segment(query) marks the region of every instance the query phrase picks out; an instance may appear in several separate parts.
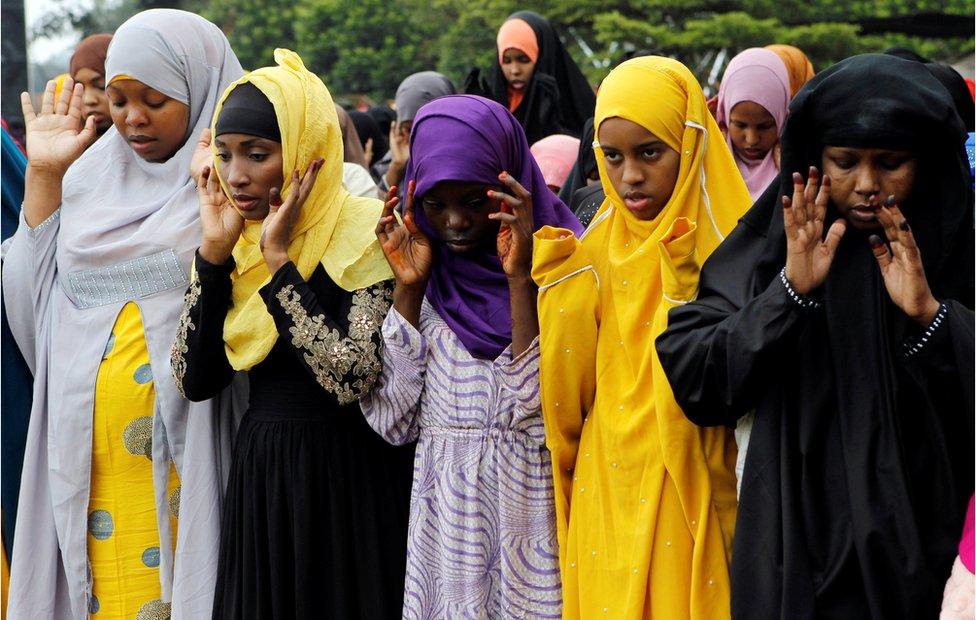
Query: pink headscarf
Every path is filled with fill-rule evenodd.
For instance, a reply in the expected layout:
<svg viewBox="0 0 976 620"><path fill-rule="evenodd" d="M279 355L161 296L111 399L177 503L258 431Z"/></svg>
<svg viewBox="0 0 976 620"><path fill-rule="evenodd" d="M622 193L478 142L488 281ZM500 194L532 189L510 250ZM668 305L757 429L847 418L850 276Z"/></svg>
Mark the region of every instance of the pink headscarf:
<svg viewBox="0 0 976 620"><path fill-rule="evenodd" d="M576 160L580 146L580 140L571 136L559 134L555 134L544 138L538 141L531 146L530 150L542 172L547 185L561 188L569 174Z"/></svg>
<svg viewBox="0 0 976 620"><path fill-rule="evenodd" d="M718 96L716 119L721 128L726 132L726 139L753 200L757 199L777 176L779 171L774 156L774 148L770 150L762 160L750 160L742 158L736 153L727 129L732 108L739 103L745 101L754 102L767 110L775 121L778 133L782 132L788 112L790 97L789 77L783 62L774 52L761 48L750 48L740 53L731 60L722 79Z"/></svg>

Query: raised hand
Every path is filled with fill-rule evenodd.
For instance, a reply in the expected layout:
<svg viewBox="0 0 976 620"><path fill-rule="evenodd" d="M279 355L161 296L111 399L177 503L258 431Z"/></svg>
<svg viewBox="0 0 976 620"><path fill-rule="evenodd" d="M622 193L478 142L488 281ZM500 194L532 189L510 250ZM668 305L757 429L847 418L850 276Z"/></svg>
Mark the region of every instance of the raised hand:
<svg viewBox="0 0 976 620"><path fill-rule="evenodd" d="M404 177L407 163L409 156L409 132L404 131L400 123L394 122L391 126L389 138L391 161L385 176L387 186L392 187L401 183Z"/></svg>
<svg viewBox="0 0 976 620"><path fill-rule="evenodd" d="M273 273L290 260L288 253L292 230L304 204L313 187L324 160L320 158L312 162L308 167L304 175L300 176L298 170L293 171L289 196L282 202L279 188L272 188L269 195L270 210L262 224L260 247L269 270Z"/></svg>
<svg viewBox="0 0 976 620"><path fill-rule="evenodd" d="M432 245L429 239L416 224L414 216L414 181L409 182L402 224L397 222L394 211L399 202L396 187L391 187L380 219L377 224L375 232L398 285L424 289L431 272L433 257Z"/></svg>
<svg viewBox="0 0 976 620"><path fill-rule="evenodd" d="M926 326L933 320L939 309L939 303L932 294L927 281L919 250L909 225L891 195L878 214L878 220L882 225L891 250L878 235L870 235L869 242L880 268L885 286L893 302L907 315L921 325Z"/></svg>
<svg viewBox="0 0 976 620"><path fill-rule="evenodd" d="M823 238L823 225L829 199L830 177L825 175L821 184L819 171L811 166L806 184L799 173L793 173L794 190L792 199L786 196L782 197L784 224L787 240L786 277L797 293L806 295L822 284L828 272L840 241L846 229L846 222L840 218L832 224L825 238Z"/></svg>
<svg viewBox="0 0 976 620"><path fill-rule="evenodd" d="M191 178L199 183L201 176L206 168L212 167L213 163L213 154L210 147L212 138L210 128L204 128L198 140L191 159L190 170Z"/></svg>
<svg viewBox="0 0 976 620"><path fill-rule="evenodd" d="M36 114L29 93L21 93L22 108L25 122L28 162L31 169L62 176L68 168L97 138L94 116L83 120L82 111L83 85L77 84L69 77L65 79L60 97L55 101L56 82L48 81L44 92L40 112Z"/></svg>
<svg viewBox="0 0 976 620"><path fill-rule="evenodd" d="M497 239L497 251L504 271L509 278L529 278L531 269L532 237L534 231L533 220L533 206L531 194L514 177L503 171L499 176L499 180L510 189L511 194L498 191L488 191L489 197L501 201L502 210L488 216L488 218L502 222Z"/></svg>
<svg viewBox="0 0 976 620"><path fill-rule="evenodd" d="M228 260L243 230L245 221L223 192L216 174L210 166L205 166L197 179L197 185L203 238L199 252L203 259L213 264L223 264Z"/></svg>

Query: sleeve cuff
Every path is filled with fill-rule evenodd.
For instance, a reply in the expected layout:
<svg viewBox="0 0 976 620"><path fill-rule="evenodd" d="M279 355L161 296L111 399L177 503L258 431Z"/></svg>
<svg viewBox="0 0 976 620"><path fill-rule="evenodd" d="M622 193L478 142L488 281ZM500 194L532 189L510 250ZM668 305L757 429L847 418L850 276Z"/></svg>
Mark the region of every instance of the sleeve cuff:
<svg viewBox="0 0 976 620"><path fill-rule="evenodd" d="M537 396L539 391L538 379L540 354L539 337L536 337L527 349L513 359L510 344L494 362L495 369L504 387L517 395L519 401L528 401Z"/></svg>
<svg viewBox="0 0 976 620"><path fill-rule="evenodd" d="M283 265L272 275L271 279L259 292L266 305L271 303L275 298L273 295L289 284L296 285L306 283L299 272L293 262L289 261ZM274 311L271 315L274 316Z"/></svg>
<svg viewBox="0 0 976 620"><path fill-rule="evenodd" d="M33 228L27 223L25 215L23 211L23 207L21 207L20 217L21 223L25 228L28 234L33 237L39 235L59 221L60 217L60 207L57 209L42 222Z"/></svg>
<svg viewBox="0 0 976 620"><path fill-rule="evenodd" d="M235 267L235 263L232 257L227 260L224 264L215 264L203 259L198 249L195 256L195 267L198 275L201 281L205 281L222 280L229 277Z"/></svg>
<svg viewBox="0 0 976 620"><path fill-rule="evenodd" d="M814 311L818 310L822 307L822 303L814 297L798 293L787 278L785 274L785 267L780 271L779 278L785 292L795 306L804 311Z"/></svg>
<svg viewBox="0 0 976 620"><path fill-rule="evenodd" d="M382 332L385 349L398 357L407 359L421 366L425 363L427 352L427 345L426 340L420 332L404 318L392 305L382 326Z"/></svg>
<svg viewBox="0 0 976 620"><path fill-rule="evenodd" d="M927 351L937 347L939 340L944 340L947 329L943 326L947 321L949 307L945 302L941 302L935 316L928 326L919 334L905 339L902 344L902 354L904 358L909 360L917 358Z"/></svg>

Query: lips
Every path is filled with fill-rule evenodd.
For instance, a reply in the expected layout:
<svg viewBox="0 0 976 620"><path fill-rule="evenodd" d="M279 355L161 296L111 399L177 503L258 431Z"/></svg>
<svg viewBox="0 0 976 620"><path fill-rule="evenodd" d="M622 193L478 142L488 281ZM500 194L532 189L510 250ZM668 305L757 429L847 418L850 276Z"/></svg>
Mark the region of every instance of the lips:
<svg viewBox="0 0 976 620"><path fill-rule="evenodd" d="M474 241L466 239L454 239L445 241L445 244L455 251L466 251L472 249L476 245Z"/></svg>
<svg viewBox="0 0 976 620"><path fill-rule="evenodd" d="M624 197L625 206L632 211L638 212L646 210L651 205L651 198L647 195L641 192L627 192Z"/></svg>
<svg viewBox="0 0 976 620"><path fill-rule="evenodd" d="M510 83L510 84L513 89L518 90L524 89L526 84L525 81L519 80L515 80Z"/></svg>
<svg viewBox="0 0 976 620"><path fill-rule="evenodd" d="M131 147L138 153L143 153L152 149L154 144L157 140L157 139L141 135L137 135L128 137L128 141Z"/></svg>
<svg viewBox="0 0 976 620"><path fill-rule="evenodd" d="M233 199L239 210L244 211L249 211L255 208L259 202L258 198L244 194L233 194Z"/></svg>
<svg viewBox="0 0 976 620"><path fill-rule="evenodd" d="M752 159L761 159L764 155L763 151L759 149L744 149L743 153L747 158Z"/></svg>
<svg viewBox="0 0 976 620"><path fill-rule="evenodd" d="M876 221L878 212L881 208L868 204L859 204L852 207L849 212L855 219L866 222L871 222Z"/></svg>

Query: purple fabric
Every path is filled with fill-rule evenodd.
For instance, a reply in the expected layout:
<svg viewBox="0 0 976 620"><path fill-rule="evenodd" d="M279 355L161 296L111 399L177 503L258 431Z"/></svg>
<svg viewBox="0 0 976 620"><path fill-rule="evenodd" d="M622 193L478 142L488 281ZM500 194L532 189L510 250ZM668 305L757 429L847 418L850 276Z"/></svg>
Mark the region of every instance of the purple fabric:
<svg viewBox="0 0 976 620"><path fill-rule="evenodd" d="M410 156L404 186L411 180L415 180L416 218L418 225L434 242L434 264L427 290L427 299L457 336L470 354L477 358L494 360L511 342L511 313L507 280L496 253L456 254L439 242L420 205L422 196L440 182L449 181L472 182L499 185L498 174L505 170L514 177L532 194L534 227L549 225L566 228L578 235L583 231L580 223L568 208L548 189L543 176L531 153L521 125L504 107L494 101L471 95L456 95L439 98L423 106L415 117L410 140Z"/></svg>

